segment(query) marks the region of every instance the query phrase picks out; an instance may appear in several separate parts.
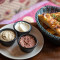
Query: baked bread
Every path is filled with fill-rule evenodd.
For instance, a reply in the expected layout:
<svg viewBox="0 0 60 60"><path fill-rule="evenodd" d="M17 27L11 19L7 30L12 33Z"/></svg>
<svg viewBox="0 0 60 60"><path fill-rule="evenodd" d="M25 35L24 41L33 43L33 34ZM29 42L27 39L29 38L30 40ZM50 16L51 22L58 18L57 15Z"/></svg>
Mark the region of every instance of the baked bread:
<svg viewBox="0 0 60 60"><path fill-rule="evenodd" d="M48 13L44 14L38 15L39 20L40 20L52 29L58 34L60 35L60 22L52 17L51 14Z"/></svg>

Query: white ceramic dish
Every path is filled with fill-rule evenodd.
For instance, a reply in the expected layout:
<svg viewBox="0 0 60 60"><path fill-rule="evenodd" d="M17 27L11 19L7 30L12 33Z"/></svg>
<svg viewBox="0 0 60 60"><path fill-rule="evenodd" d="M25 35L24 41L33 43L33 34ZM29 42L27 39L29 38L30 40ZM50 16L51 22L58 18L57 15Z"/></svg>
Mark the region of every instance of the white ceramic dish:
<svg viewBox="0 0 60 60"><path fill-rule="evenodd" d="M10 47L6 47L0 44L0 53L5 56L12 59L27 59L32 57L38 54L42 49L44 44L44 40L42 35L40 31L36 28L33 26L32 25L32 29L30 33L31 34L33 34L37 39L39 41L38 44L35 48L31 53L25 53L21 51L17 43L17 41L15 41L15 43ZM13 24L8 24L10 25L7 25L1 28L0 30L6 28L12 28L13 30Z"/></svg>

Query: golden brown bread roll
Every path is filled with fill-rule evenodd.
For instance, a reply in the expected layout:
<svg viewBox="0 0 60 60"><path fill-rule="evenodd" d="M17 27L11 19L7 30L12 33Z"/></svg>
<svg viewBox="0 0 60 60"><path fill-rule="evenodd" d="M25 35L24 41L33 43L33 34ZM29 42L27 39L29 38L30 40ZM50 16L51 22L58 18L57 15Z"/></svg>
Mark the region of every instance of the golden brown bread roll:
<svg viewBox="0 0 60 60"><path fill-rule="evenodd" d="M52 29L58 34L60 35L60 22L55 19L52 19L54 18L50 15L52 14L47 13L46 14L38 15L39 20L40 20Z"/></svg>

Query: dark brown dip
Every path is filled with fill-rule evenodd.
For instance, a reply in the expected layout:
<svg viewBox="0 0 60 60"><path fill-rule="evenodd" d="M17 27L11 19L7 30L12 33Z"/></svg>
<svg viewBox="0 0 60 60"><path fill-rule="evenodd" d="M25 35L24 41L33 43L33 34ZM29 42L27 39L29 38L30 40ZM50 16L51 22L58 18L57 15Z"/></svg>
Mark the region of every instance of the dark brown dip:
<svg viewBox="0 0 60 60"><path fill-rule="evenodd" d="M28 48L32 48L36 43L34 39L34 37L27 35L26 36L22 36L20 39L20 43L22 47Z"/></svg>

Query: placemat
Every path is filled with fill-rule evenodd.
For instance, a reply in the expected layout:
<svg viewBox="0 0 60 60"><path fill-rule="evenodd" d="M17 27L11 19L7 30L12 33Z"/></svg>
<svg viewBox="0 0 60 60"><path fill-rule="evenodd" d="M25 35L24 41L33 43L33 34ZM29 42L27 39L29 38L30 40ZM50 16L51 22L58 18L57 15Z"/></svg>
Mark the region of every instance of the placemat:
<svg viewBox="0 0 60 60"><path fill-rule="evenodd" d="M0 0L0 21L5 20L10 20L12 17L13 16L20 11L24 10L37 3L38 0Z"/></svg>
<svg viewBox="0 0 60 60"><path fill-rule="evenodd" d="M0 24L9 24L14 23L18 21L27 21L31 23L36 22L35 18L35 14L37 11L38 10L42 7L48 5L57 6L59 6L48 1L43 1L41 2L40 2L34 5L28 9L20 12L13 16L11 20L4 20L0 22Z"/></svg>

